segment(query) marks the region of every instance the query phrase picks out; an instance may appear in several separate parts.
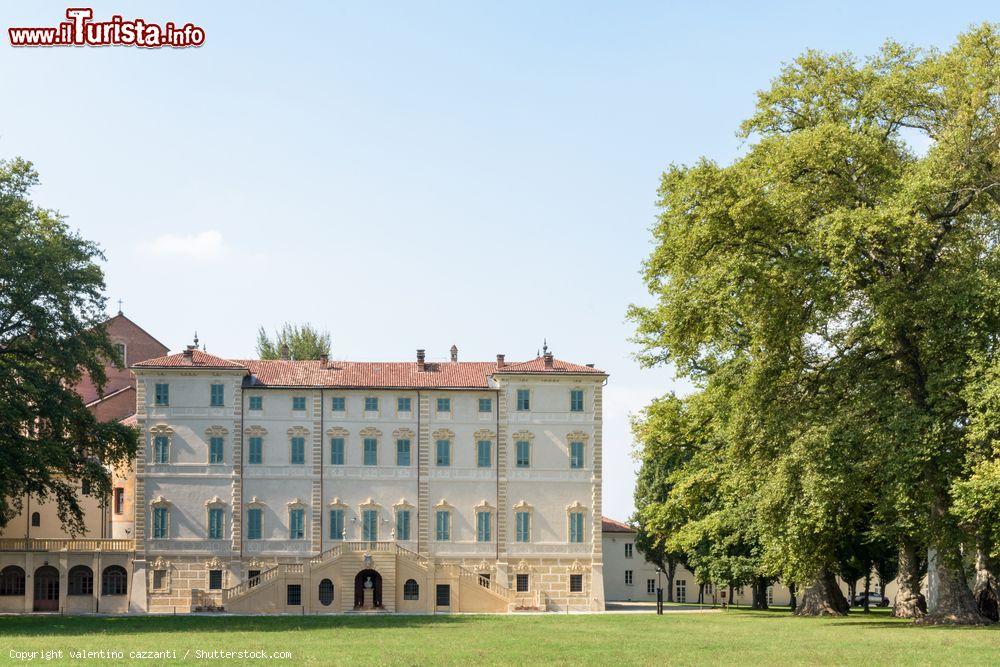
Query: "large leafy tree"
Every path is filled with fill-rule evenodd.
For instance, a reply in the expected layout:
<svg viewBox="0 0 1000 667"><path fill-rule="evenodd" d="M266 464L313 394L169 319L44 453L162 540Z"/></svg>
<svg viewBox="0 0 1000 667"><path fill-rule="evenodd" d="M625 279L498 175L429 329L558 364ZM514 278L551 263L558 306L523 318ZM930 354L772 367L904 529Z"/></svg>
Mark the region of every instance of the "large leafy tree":
<svg viewBox="0 0 1000 667"><path fill-rule="evenodd" d="M1000 39L996 26L984 25L963 34L948 52L923 51L889 42L871 59L808 52L786 67L758 98L756 111L741 127L749 143L744 155L726 167L705 159L692 166L673 166L662 178L654 249L644 268L655 306L631 309L647 364L669 362L705 387L737 363L741 380L732 393L730 421L739 464L767 472L769 482L759 492L757 514L766 563L830 588L832 544L838 544L870 499L851 497L868 483L879 491L873 502L877 525L900 545L901 579L913 585L917 544L930 546L938 585L930 620L980 622L962 567L960 547L965 535L952 510L952 485L967 474L968 384L979 366L990 363L1000 332L1000 218ZM904 589L902 615L918 615L916 595ZM820 607L839 612L830 594Z"/></svg>
<svg viewBox="0 0 1000 667"><path fill-rule="evenodd" d="M110 479L106 466L120 466L133 460L139 439L134 429L115 423L97 422L73 388L85 371L96 385L103 387L105 359L115 359L115 351L104 332L105 306L103 273L96 261L103 258L98 248L69 230L58 213L34 205L28 195L39 178L29 162L19 159L0 162L0 502L0 528L20 512L25 495L55 502L64 527L72 533L82 533L85 528L77 493L85 481L102 499L110 495Z"/></svg>
<svg viewBox="0 0 1000 667"><path fill-rule="evenodd" d="M321 331L307 323L301 325L286 323L270 337L262 326L258 331L257 352L260 359L282 359L283 349L287 346L288 355L292 359L305 360L314 360L330 353L331 339L328 331Z"/></svg>

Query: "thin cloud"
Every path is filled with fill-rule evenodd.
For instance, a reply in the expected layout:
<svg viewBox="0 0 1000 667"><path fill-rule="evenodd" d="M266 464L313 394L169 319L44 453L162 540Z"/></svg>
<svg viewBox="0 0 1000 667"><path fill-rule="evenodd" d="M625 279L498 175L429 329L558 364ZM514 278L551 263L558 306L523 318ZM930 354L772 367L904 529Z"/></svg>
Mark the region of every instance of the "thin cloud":
<svg viewBox="0 0 1000 667"><path fill-rule="evenodd" d="M189 235L181 235L165 234L143 244L144 250L153 255L179 257L197 260L214 260L226 257L230 251L229 247L225 244L222 233L215 230L209 230Z"/></svg>

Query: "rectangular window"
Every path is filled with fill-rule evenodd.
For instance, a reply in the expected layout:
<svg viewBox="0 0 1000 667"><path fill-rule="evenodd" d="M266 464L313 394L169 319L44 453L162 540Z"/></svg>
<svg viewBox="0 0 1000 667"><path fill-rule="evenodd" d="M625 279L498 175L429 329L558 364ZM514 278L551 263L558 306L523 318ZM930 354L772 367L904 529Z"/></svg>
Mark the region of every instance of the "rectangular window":
<svg viewBox="0 0 1000 667"><path fill-rule="evenodd" d="M530 467L530 443L527 441L518 441L516 444L516 467L521 468L525 468Z"/></svg>
<svg viewBox="0 0 1000 667"><path fill-rule="evenodd" d="M127 362L126 345L121 343L117 343L114 345L116 353L116 360L122 364L122 366L127 368L128 364Z"/></svg>
<svg viewBox="0 0 1000 667"><path fill-rule="evenodd" d="M450 398L437 398L437 413L450 413L451 407Z"/></svg>
<svg viewBox="0 0 1000 667"><path fill-rule="evenodd" d="M530 390L526 389L518 389L516 395L516 407L517 411L526 411L530 410Z"/></svg>
<svg viewBox="0 0 1000 667"><path fill-rule="evenodd" d="M436 512L436 531L435 533L437 541L446 541L450 540L450 512L446 510L440 510Z"/></svg>
<svg viewBox="0 0 1000 667"><path fill-rule="evenodd" d="M407 397L401 397L397 399L397 412L411 412L411 398Z"/></svg>
<svg viewBox="0 0 1000 667"><path fill-rule="evenodd" d="M333 465L344 465L345 447L345 440L341 437L335 437L330 440L331 451L330 458L330 463Z"/></svg>
<svg viewBox="0 0 1000 667"><path fill-rule="evenodd" d="M569 587L571 593L579 593L583 592L583 574L570 574Z"/></svg>
<svg viewBox="0 0 1000 667"><path fill-rule="evenodd" d="M570 442L570 466L574 469L580 469L584 467L584 442Z"/></svg>
<svg viewBox="0 0 1000 667"><path fill-rule="evenodd" d="M377 466L377 438L365 438L363 442L363 464L366 466Z"/></svg>
<svg viewBox="0 0 1000 667"><path fill-rule="evenodd" d="M401 509L396 512L396 539L401 541L410 540L410 510Z"/></svg>
<svg viewBox="0 0 1000 667"><path fill-rule="evenodd" d="M478 400L479 412L482 413L492 413L492 399L488 398L481 398Z"/></svg>
<svg viewBox="0 0 1000 667"><path fill-rule="evenodd" d="M169 406L169 385L166 383L156 383L154 390L154 404L157 406Z"/></svg>
<svg viewBox="0 0 1000 667"><path fill-rule="evenodd" d="M252 588L258 584L259 580L260 570L256 569L248 570L248 587Z"/></svg>
<svg viewBox="0 0 1000 667"><path fill-rule="evenodd" d="M209 570L209 579L208 590L222 590L222 570Z"/></svg>
<svg viewBox="0 0 1000 667"><path fill-rule="evenodd" d="M647 579L647 594L655 594L656 590L655 579Z"/></svg>
<svg viewBox="0 0 1000 667"><path fill-rule="evenodd" d="M520 574L520 573L516 575L516 592L529 592L529 574Z"/></svg>
<svg viewBox="0 0 1000 667"><path fill-rule="evenodd" d="M624 545L625 557L629 559L633 558L633 543L627 543Z"/></svg>
<svg viewBox="0 0 1000 667"><path fill-rule="evenodd" d="M362 539L365 541L373 542L378 540L378 510L364 510L362 514Z"/></svg>
<svg viewBox="0 0 1000 667"><path fill-rule="evenodd" d="M289 606L297 606L301 605L301 584L288 584L286 591L286 604Z"/></svg>
<svg viewBox="0 0 1000 667"><path fill-rule="evenodd" d="M125 488L117 487L114 490L114 513L119 515L124 513Z"/></svg>
<svg viewBox="0 0 1000 667"><path fill-rule="evenodd" d="M629 586L633 584L633 570L625 570L625 584Z"/></svg>
<svg viewBox="0 0 1000 667"><path fill-rule="evenodd" d="M168 536L168 512L167 508L161 507L156 507L153 511L153 539L166 539Z"/></svg>
<svg viewBox="0 0 1000 667"><path fill-rule="evenodd" d="M305 464L305 437L291 437L291 447L290 460L291 464Z"/></svg>
<svg viewBox="0 0 1000 667"><path fill-rule="evenodd" d="M289 510L289 539L304 539L304 509L297 508Z"/></svg>
<svg viewBox="0 0 1000 667"><path fill-rule="evenodd" d="M584 397L583 399L584 392L580 389L575 389L570 391L570 412L583 412L584 408Z"/></svg>
<svg viewBox="0 0 1000 667"><path fill-rule="evenodd" d="M331 398L331 408L333 412L346 412L346 401L345 397L336 396Z"/></svg>
<svg viewBox="0 0 1000 667"><path fill-rule="evenodd" d="M492 464L491 447L492 443L488 440L481 440L477 442L477 466L483 468L489 468Z"/></svg>
<svg viewBox="0 0 1000 667"><path fill-rule="evenodd" d="M436 465L440 467L445 467L450 466L450 456L451 444L450 440L445 439L436 441Z"/></svg>
<svg viewBox="0 0 1000 667"><path fill-rule="evenodd" d="M155 436L154 441L154 463L169 463L169 436Z"/></svg>
<svg viewBox="0 0 1000 667"><path fill-rule="evenodd" d="M166 588L166 570L158 569L160 570L153 570L153 575L152 584L153 590L162 590Z"/></svg>
<svg viewBox="0 0 1000 667"><path fill-rule="evenodd" d="M212 384L210 387L210 406L215 407L222 407L224 404L224 384Z"/></svg>
<svg viewBox="0 0 1000 667"><path fill-rule="evenodd" d="M365 411L373 412L377 412L379 408L378 406L379 402L378 397L365 397Z"/></svg>
<svg viewBox="0 0 1000 667"><path fill-rule="evenodd" d="M263 450L262 437L258 436L251 436L248 441L248 464L262 464L262 452Z"/></svg>
<svg viewBox="0 0 1000 667"><path fill-rule="evenodd" d="M91 489L91 481L88 479L83 479L81 486L81 491L83 495L90 495Z"/></svg>
<svg viewBox="0 0 1000 667"><path fill-rule="evenodd" d="M530 512L523 511L516 513L516 541L522 543L526 543L530 542L531 515Z"/></svg>
<svg viewBox="0 0 1000 667"><path fill-rule="evenodd" d="M341 509L330 510L330 536L331 540L339 541L344 539L344 511Z"/></svg>
<svg viewBox="0 0 1000 667"><path fill-rule="evenodd" d="M262 396L250 396L249 399L249 410L254 411L262 411Z"/></svg>
<svg viewBox="0 0 1000 667"><path fill-rule="evenodd" d="M572 543L582 543L584 540L584 512L571 512L569 516L569 541Z"/></svg>
<svg viewBox="0 0 1000 667"><path fill-rule="evenodd" d="M490 542L492 538L491 533L492 514L488 511L477 512L477 542Z"/></svg>
<svg viewBox="0 0 1000 667"><path fill-rule="evenodd" d="M209 523L208 528L208 535L209 539L222 539L224 536L224 514L222 508L210 508L208 514Z"/></svg>
<svg viewBox="0 0 1000 667"><path fill-rule="evenodd" d="M409 466L411 463L411 444L409 439L399 439L397 442L397 466Z"/></svg>
<svg viewBox="0 0 1000 667"><path fill-rule="evenodd" d="M247 539L261 539L262 531L262 510L257 508L253 508L247 510Z"/></svg>
<svg viewBox="0 0 1000 667"><path fill-rule="evenodd" d="M436 584L436 606L441 607L450 607L450 584Z"/></svg>
<svg viewBox="0 0 1000 667"><path fill-rule="evenodd" d="M302 396L297 396L292 398L292 411L306 411L306 398Z"/></svg>
<svg viewBox="0 0 1000 667"><path fill-rule="evenodd" d="M223 437L218 436L210 437L209 462L211 464L220 464L224 462L224 442Z"/></svg>
<svg viewBox="0 0 1000 667"><path fill-rule="evenodd" d="M682 603L686 603L686 580L680 579L675 582L675 602Z"/></svg>

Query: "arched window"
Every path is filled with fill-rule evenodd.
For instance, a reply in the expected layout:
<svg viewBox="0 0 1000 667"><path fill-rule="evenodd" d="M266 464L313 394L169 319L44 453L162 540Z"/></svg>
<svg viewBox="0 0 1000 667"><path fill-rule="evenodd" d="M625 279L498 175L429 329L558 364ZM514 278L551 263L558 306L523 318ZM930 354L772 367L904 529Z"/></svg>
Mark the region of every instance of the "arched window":
<svg viewBox="0 0 1000 667"><path fill-rule="evenodd" d="M127 591L127 574L124 568L115 564L104 569L102 576L102 595L126 595Z"/></svg>
<svg viewBox="0 0 1000 667"><path fill-rule="evenodd" d="M93 595L93 573L90 567L83 565L77 565L70 569L68 575L68 595Z"/></svg>
<svg viewBox="0 0 1000 667"><path fill-rule="evenodd" d="M23 596L25 592L25 573L23 569L17 566L12 565L4 568L0 573L0 596Z"/></svg>
<svg viewBox="0 0 1000 667"><path fill-rule="evenodd" d="M40 527L40 512L33 512L31 518L31 523L32 527Z"/></svg>
<svg viewBox="0 0 1000 667"><path fill-rule="evenodd" d="M414 579L408 579L404 585L404 600L417 600L419 597L419 586Z"/></svg>
<svg viewBox="0 0 1000 667"><path fill-rule="evenodd" d="M325 606L329 606L332 602L334 597L334 587L333 582L329 579L323 579L319 585L319 602Z"/></svg>

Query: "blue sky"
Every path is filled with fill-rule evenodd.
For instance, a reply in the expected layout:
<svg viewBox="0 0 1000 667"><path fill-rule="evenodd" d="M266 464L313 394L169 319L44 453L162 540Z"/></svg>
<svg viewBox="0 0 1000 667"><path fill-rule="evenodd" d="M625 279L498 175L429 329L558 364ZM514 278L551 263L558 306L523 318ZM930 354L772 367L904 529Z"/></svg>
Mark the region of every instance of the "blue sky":
<svg viewBox="0 0 1000 667"><path fill-rule="evenodd" d="M113 48L12 49L4 36L0 62L5 99L0 108L0 157L20 155L34 161L43 179L35 199L68 215L70 224L105 248L108 298L175 350L189 342L195 329L213 354L251 356L257 327L304 320L331 330L338 359L405 360L423 346L431 358L445 358L455 342L463 359L530 358L546 339L558 357L607 369L604 475L605 514L624 520L631 513L634 470L627 418L657 394L681 389L669 369L641 370L633 360L626 305L648 302L638 271L647 252L659 174L671 163L689 163L704 155L726 163L744 147L734 132L779 66L807 48L870 54L887 38L945 49L970 24L1000 18L994 4L957 2L771 3L299 3L162 3L91 3L99 20L116 13L157 22L197 23L206 29L206 46L188 50ZM56 25L64 15L66 2L4 3L4 26Z"/></svg>

